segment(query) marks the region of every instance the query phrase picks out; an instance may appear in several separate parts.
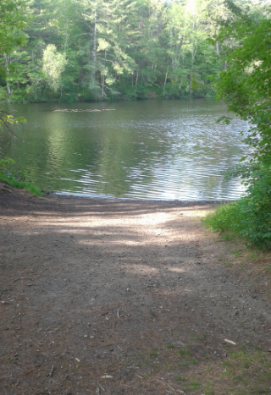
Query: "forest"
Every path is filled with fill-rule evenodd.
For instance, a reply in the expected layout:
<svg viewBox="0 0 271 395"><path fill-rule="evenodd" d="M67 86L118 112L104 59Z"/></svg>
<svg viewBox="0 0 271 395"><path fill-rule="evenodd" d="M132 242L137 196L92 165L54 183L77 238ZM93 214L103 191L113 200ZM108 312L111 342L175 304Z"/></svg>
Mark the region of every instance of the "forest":
<svg viewBox="0 0 271 395"><path fill-rule="evenodd" d="M194 98L215 96L215 90L212 84L214 77L227 68L225 57L235 43L231 39L220 42L215 40L223 24L233 16L225 1L213 0L67 0L16 0L12 2L4 0L0 6L0 15L4 16L1 23L11 26L8 32L1 28L7 45L0 53L0 101L16 102L20 103L53 101L68 102L106 100L129 100L155 98L169 99L187 97ZM252 10L256 7L253 2L241 0L234 2ZM21 19L16 23L16 12Z"/></svg>

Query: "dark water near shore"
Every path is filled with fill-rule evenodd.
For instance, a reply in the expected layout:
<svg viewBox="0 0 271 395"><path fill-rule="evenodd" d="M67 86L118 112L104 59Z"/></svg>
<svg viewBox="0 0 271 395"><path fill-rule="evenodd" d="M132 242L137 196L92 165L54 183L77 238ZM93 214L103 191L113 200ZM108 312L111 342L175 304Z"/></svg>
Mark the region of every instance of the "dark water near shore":
<svg viewBox="0 0 271 395"><path fill-rule="evenodd" d="M9 145L7 141L2 142L4 153L15 160L17 168L24 169L34 183L41 188L58 192L82 194L91 196L154 199L207 200L237 199L244 191L238 179L225 183L220 172L237 163L239 159L247 150L247 146L242 143L240 132L247 130L247 124L235 118L230 125L217 124L216 120L221 116L226 114L226 106L211 99L200 99L191 101L153 101L109 103L53 104L42 104L14 105L15 116L22 115L28 120L24 130L17 130L18 135L24 140L13 139ZM58 109L81 110L101 110L93 112L53 112Z"/></svg>

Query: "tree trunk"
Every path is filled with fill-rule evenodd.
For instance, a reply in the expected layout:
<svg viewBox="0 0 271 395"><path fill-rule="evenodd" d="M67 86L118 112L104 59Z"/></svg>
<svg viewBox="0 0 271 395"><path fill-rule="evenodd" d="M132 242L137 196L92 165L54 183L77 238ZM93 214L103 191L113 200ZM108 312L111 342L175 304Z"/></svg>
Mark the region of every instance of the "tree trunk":
<svg viewBox="0 0 271 395"><path fill-rule="evenodd" d="M193 80L193 72L194 60L194 56L192 51L192 59L191 66L190 79L189 94L190 100L192 97L192 92L193 92L192 88Z"/></svg>
<svg viewBox="0 0 271 395"><path fill-rule="evenodd" d="M192 97L192 90L193 76L193 66L191 69L190 78L189 93L190 100Z"/></svg>
<svg viewBox="0 0 271 395"><path fill-rule="evenodd" d="M218 43L217 41L215 45L215 50L216 50L218 57L220 54L219 41Z"/></svg>
<svg viewBox="0 0 271 395"><path fill-rule="evenodd" d="M65 5L65 40L64 47L65 55L67 50L68 36L68 27L67 12L67 8Z"/></svg>
<svg viewBox="0 0 271 395"><path fill-rule="evenodd" d="M165 75L164 85L163 88L163 95L164 97L166 82L167 82L168 72L168 67Z"/></svg>
<svg viewBox="0 0 271 395"><path fill-rule="evenodd" d="M138 69L137 71L135 85L135 87L137 87L138 79Z"/></svg>
<svg viewBox="0 0 271 395"><path fill-rule="evenodd" d="M104 76L102 73L101 80L101 84L102 90L101 95L102 99L105 95L104 90Z"/></svg>
<svg viewBox="0 0 271 395"><path fill-rule="evenodd" d="M193 74L194 62L198 47L198 46L197 44L193 50L192 49L191 58L191 65L190 80L189 95L190 99L192 96L193 88L192 90L193 78Z"/></svg>
<svg viewBox="0 0 271 395"><path fill-rule="evenodd" d="M6 83L7 91L9 99L11 99L12 91L8 78L10 71L8 66L9 64L9 60L6 54L7 53L2 54L4 55L6 71Z"/></svg>
<svg viewBox="0 0 271 395"><path fill-rule="evenodd" d="M97 0L95 2L94 22L93 41L93 52L92 50L93 58L93 69L91 72L91 82L94 87L95 83L96 66L97 50Z"/></svg>

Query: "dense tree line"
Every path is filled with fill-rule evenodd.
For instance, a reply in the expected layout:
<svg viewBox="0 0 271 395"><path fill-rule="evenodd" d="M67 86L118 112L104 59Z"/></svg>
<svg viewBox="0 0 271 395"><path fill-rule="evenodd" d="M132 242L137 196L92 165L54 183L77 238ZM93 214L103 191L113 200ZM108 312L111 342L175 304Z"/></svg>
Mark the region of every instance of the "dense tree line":
<svg viewBox="0 0 271 395"><path fill-rule="evenodd" d="M218 33L221 21L226 19L229 12L223 1L217 0L70 0L16 0L12 2L3 0L3 4L11 3L19 13L23 10L25 26L19 26L11 33L21 39L17 46L7 40L7 45L1 53L0 66L2 71L0 79L0 99L20 102L58 100L63 101L123 99L127 100L151 97L159 97L168 98L213 96L212 75L217 74L226 67L222 59L227 46L207 41ZM1 11L8 13L8 9Z"/></svg>

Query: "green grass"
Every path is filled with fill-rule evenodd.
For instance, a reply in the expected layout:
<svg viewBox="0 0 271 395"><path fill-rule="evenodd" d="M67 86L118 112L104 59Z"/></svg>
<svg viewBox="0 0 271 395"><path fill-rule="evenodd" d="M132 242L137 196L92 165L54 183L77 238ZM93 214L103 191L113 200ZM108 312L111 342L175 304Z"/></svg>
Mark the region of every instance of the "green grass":
<svg viewBox="0 0 271 395"><path fill-rule="evenodd" d="M250 352L241 349L241 350L230 354L227 361L222 362L222 365L226 367L221 376L227 377L227 379L236 384L236 387L231 389L231 393L234 395L253 394L271 394L271 359L269 353L265 351L259 351L257 350Z"/></svg>
<svg viewBox="0 0 271 395"><path fill-rule="evenodd" d="M185 350L181 349L178 350L179 357L182 357L186 355L187 353Z"/></svg>
<svg viewBox="0 0 271 395"><path fill-rule="evenodd" d="M168 349L173 349L176 347L172 344L167 344L166 347Z"/></svg>
<svg viewBox="0 0 271 395"><path fill-rule="evenodd" d="M14 187L27 190L34 195L39 196L43 196L43 195L39 188L34 185L33 184L22 181L19 181L13 178L8 177L6 176L2 173L0 173L0 180L1 180L5 182Z"/></svg>
<svg viewBox="0 0 271 395"><path fill-rule="evenodd" d="M208 227L213 229L214 231L229 232L221 237L225 240L230 240L234 237L232 233L239 234L243 231L240 227L240 220L243 220L242 214L239 207L237 203L229 203L231 204L222 205L217 208L214 212L210 213L204 218L202 220L203 224Z"/></svg>
<svg viewBox="0 0 271 395"><path fill-rule="evenodd" d="M269 202L265 204L263 202L247 198L243 198L236 202L220 206L212 212L206 215L202 220L203 225L215 231L220 232L220 238L226 241L230 241L238 239L244 239L251 246L257 246L266 249L271 249L271 211ZM239 256L239 252L236 252L237 256Z"/></svg>
<svg viewBox="0 0 271 395"><path fill-rule="evenodd" d="M232 241L236 238L236 234L232 232L227 231L229 232L223 231L226 233L222 233L220 236L220 240L223 241Z"/></svg>
<svg viewBox="0 0 271 395"><path fill-rule="evenodd" d="M215 393L213 387L213 382L211 381L207 381L204 385L204 395L215 395Z"/></svg>
<svg viewBox="0 0 271 395"><path fill-rule="evenodd" d="M199 361L194 360L196 359L191 359L191 364L196 365L200 364L197 362Z"/></svg>
<svg viewBox="0 0 271 395"><path fill-rule="evenodd" d="M233 250L232 252L234 253L235 257L239 257L240 255L240 250Z"/></svg>
<svg viewBox="0 0 271 395"><path fill-rule="evenodd" d="M191 392L200 390L201 389L201 385L198 381L194 380L190 382L184 389L186 391L191 391Z"/></svg>
<svg viewBox="0 0 271 395"><path fill-rule="evenodd" d="M262 253L259 251L252 251L248 254L247 258L251 260L255 260L253 261L260 259L262 257Z"/></svg>
<svg viewBox="0 0 271 395"><path fill-rule="evenodd" d="M153 357L158 357L157 349L155 348L151 348L150 352L149 353L150 356Z"/></svg>

